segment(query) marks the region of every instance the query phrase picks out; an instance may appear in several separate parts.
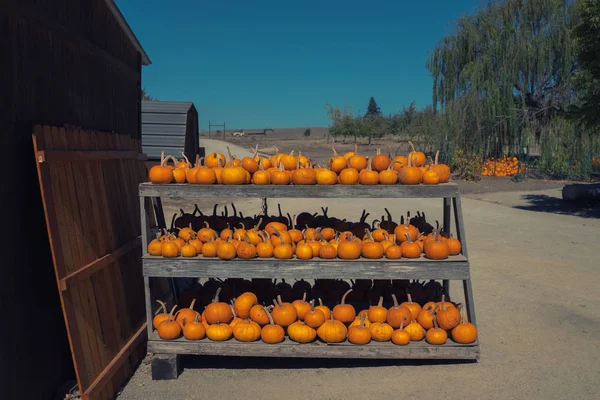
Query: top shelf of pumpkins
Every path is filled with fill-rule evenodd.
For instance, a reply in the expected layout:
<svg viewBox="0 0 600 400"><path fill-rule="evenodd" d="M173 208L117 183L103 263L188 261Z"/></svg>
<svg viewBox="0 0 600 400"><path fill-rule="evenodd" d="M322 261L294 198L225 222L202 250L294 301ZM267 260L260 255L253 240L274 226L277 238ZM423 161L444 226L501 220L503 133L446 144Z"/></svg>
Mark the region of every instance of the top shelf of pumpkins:
<svg viewBox="0 0 600 400"><path fill-rule="evenodd" d="M208 185L216 184L233 185L249 184L262 185L333 185L337 184L348 185L393 185L397 184L410 185L447 183L450 177L450 170L447 165L438 163L439 150L436 154L435 160L421 152L417 152L411 142L412 151L406 156L397 156L393 158L378 151L372 158L358 153L357 145L353 151L340 156L332 145L333 155L328 161L326 165L320 166L312 163L310 159L300 153L296 156L293 151L288 154L278 153L278 148L272 157L263 157L258 154L258 144L254 150L254 155L240 160L232 156L228 147L229 162L222 153L211 153L205 158L198 157L193 166L184 154L182 161L162 154L160 164L152 167L149 172L149 181L155 184L184 183ZM173 161L173 165L169 165L169 161Z"/></svg>

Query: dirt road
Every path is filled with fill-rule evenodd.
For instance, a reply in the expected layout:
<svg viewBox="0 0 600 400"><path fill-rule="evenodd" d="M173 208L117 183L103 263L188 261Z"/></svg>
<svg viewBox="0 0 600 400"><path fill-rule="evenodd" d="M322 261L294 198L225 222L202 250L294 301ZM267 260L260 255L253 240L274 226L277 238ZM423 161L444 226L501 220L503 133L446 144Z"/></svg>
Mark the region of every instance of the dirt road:
<svg viewBox="0 0 600 400"><path fill-rule="evenodd" d="M177 381L151 381L148 365L142 364L120 396L120 400L185 399L213 398L236 399L241 395L251 399L353 399L409 397L455 399L516 399L529 398L538 399L597 399L597 382L600 377L600 297L600 274L597 254L600 237L600 219L583 217L513 208L524 202L522 194L513 192L512 196L488 194L483 200L464 198L463 203L481 345L481 360L477 363L418 363L339 360L307 360L201 357L185 361L185 369ZM394 210L395 218L408 209L425 211L431 220L441 219L440 200L401 200L398 204L387 200L369 200L368 208L377 214L386 206ZM328 203L335 216L356 218L361 213L364 202L344 200L343 204ZM305 199L281 203L285 211L318 210L324 200ZM258 213L258 201L249 201L242 209ZM460 285L456 282L451 289L455 294Z"/></svg>

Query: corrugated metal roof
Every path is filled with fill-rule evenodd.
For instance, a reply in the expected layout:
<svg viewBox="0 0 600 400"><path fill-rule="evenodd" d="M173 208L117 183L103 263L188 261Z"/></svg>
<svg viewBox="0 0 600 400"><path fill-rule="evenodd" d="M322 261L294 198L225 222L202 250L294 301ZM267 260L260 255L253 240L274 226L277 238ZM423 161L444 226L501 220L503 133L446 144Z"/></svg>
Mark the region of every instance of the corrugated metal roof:
<svg viewBox="0 0 600 400"><path fill-rule="evenodd" d="M187 113L190 108L194 106L192 102L159 101L149 100L142 100L142 112L167 113L179 113L183 114Z"/></svg>
<svg viewBox="0 0 600 400"><path fill-rule="evenodd" d="M142 149L149 159L159 159L162 151L168 154L172 154L178 156L184 151L188 119L186 114L194 107L192 102L156 101L142 101Z"/></svg>

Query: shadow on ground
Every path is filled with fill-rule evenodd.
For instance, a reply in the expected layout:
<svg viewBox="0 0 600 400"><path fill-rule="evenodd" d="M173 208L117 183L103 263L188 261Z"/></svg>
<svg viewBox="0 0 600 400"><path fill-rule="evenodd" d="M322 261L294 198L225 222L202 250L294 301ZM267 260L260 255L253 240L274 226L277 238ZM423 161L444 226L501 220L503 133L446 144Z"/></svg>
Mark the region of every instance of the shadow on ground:
<svg viewBox="0 0 600 400"><path fill-rule="evenodd" d="M212 356L184 356L181 360L181 364L182 368L202 369L268 369L272 370L281 369L314 369L379 367L392 366L421 366L451 364L469 364L477 362L472 360L409 360L345 359L322 359L300 358L244 357Z"/></svg>
<svg viewBox="0 0 600 400"><path fill-rule="evenodd" d="M585 218L600 218L600 203L586 203L566 202L560 198L555 197L543 194L528 194L521 197L530 204L522 206L515 206L515 208L525 210L560 214L577 216Z"/></svg>

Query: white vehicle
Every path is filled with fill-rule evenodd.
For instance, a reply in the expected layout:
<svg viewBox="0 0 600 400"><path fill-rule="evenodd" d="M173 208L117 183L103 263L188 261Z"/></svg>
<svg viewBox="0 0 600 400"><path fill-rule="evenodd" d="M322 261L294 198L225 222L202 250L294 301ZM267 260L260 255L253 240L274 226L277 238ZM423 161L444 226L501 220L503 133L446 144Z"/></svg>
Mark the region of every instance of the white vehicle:
<svg viewBox="0 0 600 400"><path fill-rule="evenodd" d="M251 135L266 135L269 131L274 133L276 131L274 130L269 128L265 128L264 130L258 131L245 132L245 130L235 131L232 134L233 137L245 137Z"/></svg>

